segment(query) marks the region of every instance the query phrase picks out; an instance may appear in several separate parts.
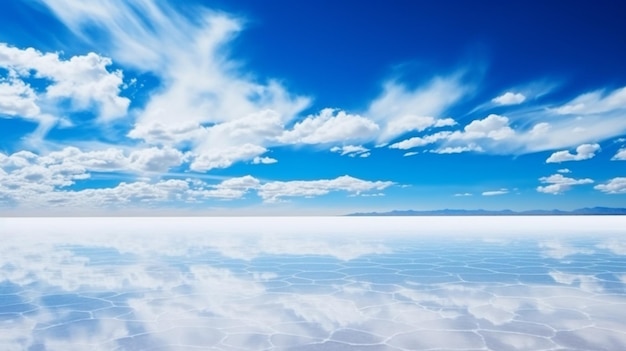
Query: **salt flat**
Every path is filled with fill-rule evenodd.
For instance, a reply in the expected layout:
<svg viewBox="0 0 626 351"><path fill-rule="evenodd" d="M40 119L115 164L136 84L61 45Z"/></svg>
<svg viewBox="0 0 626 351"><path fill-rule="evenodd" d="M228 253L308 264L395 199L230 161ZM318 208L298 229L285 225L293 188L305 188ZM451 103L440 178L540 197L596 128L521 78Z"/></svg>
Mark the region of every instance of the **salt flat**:
<svg viewBox="0 0 626 351"><path fill-rule="evenodd" d="M423 350L617 350L626 345L626 323L622 315L626 305L626 218L622 217L269 217L91 218L0 218L0 345L11 350Z"/></svg>

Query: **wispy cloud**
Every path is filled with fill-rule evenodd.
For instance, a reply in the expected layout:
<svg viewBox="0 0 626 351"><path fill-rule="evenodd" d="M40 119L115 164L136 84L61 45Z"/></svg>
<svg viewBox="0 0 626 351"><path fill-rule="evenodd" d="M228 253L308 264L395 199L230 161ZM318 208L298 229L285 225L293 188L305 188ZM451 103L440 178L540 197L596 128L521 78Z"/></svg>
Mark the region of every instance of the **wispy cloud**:
<svg viewBox="0 0 626 351"><path fill-rule="evenodd" d="M502 189L492 191L488 191L482 192L481 196L491 196L504 195L509 193L509 190L505 188L500 188Z"/></svg>
<svg viewBox="0 0 626 351"><path fill-rule="evenodd" d="M473 196L473 194L471 193L467 193L467 192L465 193L455 193L454 196L457 197L464 197Z"/></svg>
<svg viewBox="0 0 626 351"><path fill-rule="evenodd" d="M422 137L413 137L390 145L389 148L395 149L399 149L404 150L423 146L434 143L440 140L443 140L449 137L452 132L448 131L439 132Z"/></svg>
<svg viewBox="0 0 626 351"><path fill-rule="evenodd" d="M422 131L431 127L438 127L451 126L457 123L451 118L443 118L442 114L449 108L458 101L468 92L469 88L462 84L459 76L437 77L426 84L413 89L408 88L399 82L391 81L385 83L382 94L371 102L366 115L381 125L381 132L377 138L378 142L387 142L410 131Z"/></svg>
<svg viewBox="0 0 626 351"><path fill-rule="evenodd" d="M506 115L491 114L486 117L469 121L462 129L452 130L448 136L437 133L414 137L394 144L393 148L418 147L431 143L438 144L438 150L470 151L474 150L492 154L523 154L562 148L582 147L580 153L572 154L566 151L556 151L549 162L559 162L580 160L592 158L599 149L597 142L619 136L626 132L626 121L623 117L624 106L619 104L626 88L619 88L603 96L598 93L583 94L571 101L585 101L577 110L581 113L573 114L572 106L579 106L572 102L559 106L541 106L530 109L524 108L516 111L515 107Z"/></svg>
<svg viewBox="0 0 626 351"><path fill-rule="evenodd" d="M296 123L292 129L285 131L282 135L277 138L280 142L298 144L319 144L339 142L365 141L370 140L378 133L379 127L376 123L368 119L358 115L349 114L343 111L338 111L328 108L321 111L318 115L308 116L302 121Z"/></svg>
<svg viewBox="0 0 626 351"><path fill-rule="evenodd" d="M622 148L610 159L613 160L626 160L626 148Z"/></svg>
<svg viewBox="0 0 626 351"><path fill-rule="evenodd" d="M284 124L291 120L309 104L309 99L291 94L277 81L258 82L243 73L236 62L228 56L226 48L229 41L242 29L241 20L232 16L202 8L183 14L165 3L146 0L132 2L118 1L86 6L75 6L64 0L43 1L68 28L85 40L106 47L116 61L141 72L148 71L158 76L161 85L137 114L136 122L128 136L151 144L175 146L183 144L192 145L193 169L204 170L227 167L236 162L251 160L265 152L271 140L282 133Z"/></svg>
<svg viewBox="0 0 626 351"><path fill-rule="evenodd" d="M582 94L564 105L556 108L554 110L557 114L566 115L585 115L606 113L618 110L626 110L626 86L607 93L606 91L598 91Z"/></svg>
<svg viewBox="0 0 626 351"><path fill-rule="evenodd" d="M340 146L335 146L330 149L331 153L332 152L340 153L342 156L346 155L352 157L358 156L364 158L370 156L370 150L360 145L346 145L339 147Z"/></svg>

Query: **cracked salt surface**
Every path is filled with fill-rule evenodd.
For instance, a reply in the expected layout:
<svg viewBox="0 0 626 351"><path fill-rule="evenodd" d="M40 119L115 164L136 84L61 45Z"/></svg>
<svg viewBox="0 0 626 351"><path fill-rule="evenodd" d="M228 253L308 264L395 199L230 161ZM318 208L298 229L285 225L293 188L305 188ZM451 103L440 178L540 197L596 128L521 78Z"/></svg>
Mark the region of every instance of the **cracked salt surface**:
<svg viewBox="0 0 626 351"><path fill-rule="evenodd" d="M483 217L347 218L319 218L0 218L0 349L13 350L473 350L626 350L626 217Z"/></svg>

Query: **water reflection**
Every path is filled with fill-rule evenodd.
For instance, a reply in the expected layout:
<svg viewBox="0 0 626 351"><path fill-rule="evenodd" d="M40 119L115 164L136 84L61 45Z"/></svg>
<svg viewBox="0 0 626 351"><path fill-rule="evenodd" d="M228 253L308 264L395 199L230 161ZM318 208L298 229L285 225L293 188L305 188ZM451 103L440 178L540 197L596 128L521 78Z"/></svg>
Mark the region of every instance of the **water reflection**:
<svg viewBox="0 0 626 351"><path fill-rule="evenodd" d="M180 350L201 349L239 350L256 349L395 350L449 349L464 350L498 350L617 349L626 344L626 325L622 312L626 303L626 256L622 225L591 218L587 227L576 222L573 228L553 227L554 235L546 236L544 227L521 236L501 227L498 232L484 230L494 225L464 230L465 223L438 227L429 219L430 233L417 219L410 223L373 225L370 219L349 219L349 226L311 229L308 224L298 228L297 219L284 220L250 219L243 225L204 219L0 219L0 346L15 350Z"/></svg>

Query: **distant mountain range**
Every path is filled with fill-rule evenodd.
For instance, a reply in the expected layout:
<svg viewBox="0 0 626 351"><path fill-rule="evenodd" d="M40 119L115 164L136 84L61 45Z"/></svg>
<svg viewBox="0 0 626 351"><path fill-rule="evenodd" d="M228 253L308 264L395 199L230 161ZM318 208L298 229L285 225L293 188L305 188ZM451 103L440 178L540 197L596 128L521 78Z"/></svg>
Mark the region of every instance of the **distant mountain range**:
<svg viewBox="0 0 626 351"><path fill-rule="evenodd" d="M449 209L422 211L408 210L396 210L388 212L351 213L346 216L506 216L529 215L542 215L546 216L563 215L626 215L626 208L593 207L591 208L584 208L567 211L559 210L555 209L551 210L531 210L523 211L501 210L485 210L481 209L473 210Z"/></svg>

